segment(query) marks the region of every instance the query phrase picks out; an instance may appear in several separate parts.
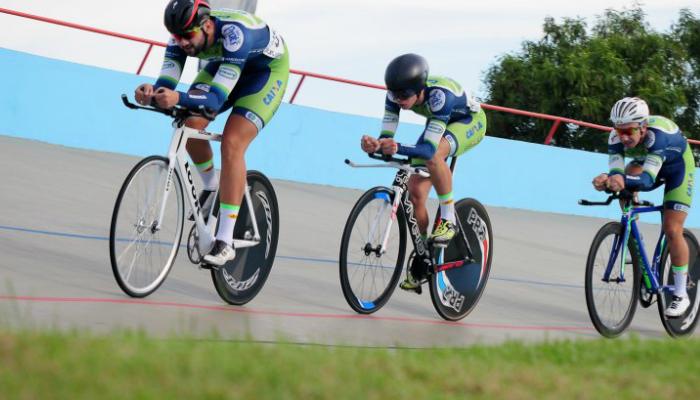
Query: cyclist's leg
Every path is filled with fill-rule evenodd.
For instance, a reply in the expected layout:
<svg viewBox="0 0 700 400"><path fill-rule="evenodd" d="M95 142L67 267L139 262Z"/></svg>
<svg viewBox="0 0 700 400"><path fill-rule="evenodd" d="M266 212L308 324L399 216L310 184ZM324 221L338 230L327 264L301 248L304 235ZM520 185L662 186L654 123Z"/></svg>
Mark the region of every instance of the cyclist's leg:
<svg viewBox="0 0 700 400"><path fill-rule="evenodd" d="M202 179L205 191L215 191L218 186L215 168L213 161L213 152L209 141L197 139L190 139L185 146ZM218 62L211 62L201 69L188 90L188 93L195 94L205 93L209 91L213 80L213 76L220 63ZM186 126L196 129L204 129L208 126L209 121L203 118L191 118L186 121Z"/></svg>
<svg viewBox="0 0 700 400"><path fill-rule="evenodd" d="M430 189L432 184L430 179L422 177L418 175L412 175L409 179L408 186L408 190L412 204L413 204L415 217L418 224L421 235L426 235L429 219L426 203ZM427 236L423 236L424 240Z"/></svg>
<svg viewBox="0 0 700 400"><path fill-rule="evenodd" d="M431 178L441 203L441 220L432 236L432 240L436 242L449 242L455 233L455 221L452 179L452 175L445 161L448 156L458 157L473 148L482 141L486 131L486 117L484 111L471 114L469 118L451 123L447 127L446 133L441 141L438 151L433 159L428 162L428 166L431 171ZM433 169L438 173L433 175Z"/></svg>
<svg viewBox="0 0 700 400"><path fill-rule="evenodd" d="M245 190L246 178L245 151L261 129L269 122L281 103L282 98L287 85L289 72L288 53L285 53L281 58L272 60L266 67L253 71L245 70L229 100L233 108L224 128L221 150L222 154L222 166L220 182L220 213L219 226L216 236L216 244L211 254L205 257L206 261L220 265L225 262L227 257L216 257L231 248L235 224Z"/></svg>
<svg viewBox="0 0 700 400"><path fill-rule="evenodd" d="M674 300L665 311L667 316L679 316L684 313L690 303L686 292L689 254L689 250L683 235L683 228L692 200L692 191L694 184L694 175L695 167L692 152L689 145L684 153L684 164L682 170L676 171L666 179L664 202L663 228L668 240L675 286L674 291Z"/></svg>

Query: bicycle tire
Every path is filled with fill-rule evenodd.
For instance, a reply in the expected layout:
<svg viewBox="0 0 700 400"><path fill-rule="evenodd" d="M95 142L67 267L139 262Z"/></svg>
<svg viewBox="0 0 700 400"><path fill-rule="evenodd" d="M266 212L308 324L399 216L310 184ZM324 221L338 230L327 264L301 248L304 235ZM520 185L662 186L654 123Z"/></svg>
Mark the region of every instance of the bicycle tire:
<svg viewBox="0 0 700 400"><path fill-rule="evenodd" d="M160 231L152 232L153 224L160 210L160 199L153 205L149 200L149 194L146 192L145 207L141 207L137 198L136 212L126 206L132 202L132 189L136 189L136 197L139 197L139 179L147 169L153 166L158 167L156 181L150 180L143 184L149 192L158 193L164 188L166 177L161 174L167 171L169 163L167 158L160 156L151 156L145 158L135 165L127 176L118 194L112 214L109 243L112 272L120 288L129 296L139 298L150 295L164 282L175 261L182 235L184 220L184 203L181 179L177 171L173 170L171 185L177 211L176 220L170 220L173 202L167 201ZM157 268L145 266L146 257L153 256L155 250L160 256L160 264ZM122 257L135 247L129 270L124 272ZM166 236L172 236L172 240L163 241L159 239L161 233L171 232ZM131 281L133 277L141 276L144 283L140 284ZM134 227L137 229L131 233L139 236L132 239L126 238ZM164 258L160 251L169 248L169 252ZM144 264L141 263L139 254L143 255ZM125 248L121 249L122 243L129 243Z"/></svg>
<svg viewBox="0 0 700 400"><path fill-rule="evenodd" d="M691 335L696 327L698 322L700 303L700 296L698 296L698 285L700 278L700 257L698 257L700 250L700 246L695 236L689 230L684 230L683 236L688 244L690 257L689 263L687 291L690 301L690 305L687 311L679 318L669 318L665 316L665 309L667 304L671 301L672 293L663 291L659 294L658 309L662 324L669 335L673 337L681 337ZM673 280L674 276L672 272L668 246L667 245L661 259L660 281L662 286L667 285L673 285Z"/></svg>
<svg viewBox="0 0 700 400"><path fill-rule="evenodd" d="M339 273L342 292L347 303L356 312L362 314L371 314L383 307L391 296L400 278L406 249L406 221L403 208L399 207L396 211L396 219L392 226L394 234L398 231L398 245L395 259L391 259L394 251L383 253L378 258L375 253L368 252L367 247L377 249L385 231L381 229L372 230L371 223L375 221L375 226L385 226L389 222L385 218L391 218L391 208L394 198L394 191L385 187L375 187L365 192L358 200L350 213L346 222L341 240L339 260ZM360 216L367 210L367 232L363 235L358 224L365 226L365 218ZM373 278L368 288L365 284L368 277ZM369 208L370 204L378 209L374 211ZM395 241L390 238L388 243ZM371 231L373 237L369 238ZM357 225L359 230L354 230Z"/></svg>
<svg viewBox="0 0 700 400"><path fill-rule="evenodd" d="M609 222L598 230L591 244L586 263L585 282L585 288L586 302L589 316L596 330L604 337L611 338L619 336L630 324L636 311L638 300L641 275L636 257L632 257L632 278L629 277L629 269L627 269L627 276L624 282L602 282L606 285L598 283L605 271L612 249L613 242L603 252L599 253L605 240L609 238L613 240L622 234L623 228L619 222ZM614 292L615 297L629 291L629 299L618 302L625 305L621 307L613 306L604 308L614 310L622 309L622 317L607 317L602 315L603 304L606 300L596 301L599 297ZM613 280L619 273L619 263L616 259L610 276ZM631 284L630 288L622 288L621 284ZM633 251L630 241L628 243L628 250ZM621 255L621 250L617 256Z"/></svg>
<svg viewBox="0 0 700 400"><path fill-rule="evenodd" d="M268 178L259 171L249 170L247 174L247 184L250 188L250 192L260 236L261 242L255 246L237 249L235 258L222 266L210 269L212 280L218 294L226 302L233 305L243 305L252 300L260 291L266 282L274 263L279 236L279 209L276 194L272 185ZM242 239L253 233L251 214L247 204L244 198L240 208L233 235L233 239ZM214 206L218 209L218 204Z"/></svg>
<svg viewBox="0 0 700 400"><path fill-rule="evenodd" d="M455 321L463 319L474 309L484 292L490 273L493 255L493 232L489 216L486 209L478 200L471 198L465 198L455 203L455 214L459 219L462 229L444 251L443 262L457 261L466 258L467 250L462 238L466 238L472 253L475 263L431 274L430 281L430 292L433 305L438 314L446 320Z"/></svg>

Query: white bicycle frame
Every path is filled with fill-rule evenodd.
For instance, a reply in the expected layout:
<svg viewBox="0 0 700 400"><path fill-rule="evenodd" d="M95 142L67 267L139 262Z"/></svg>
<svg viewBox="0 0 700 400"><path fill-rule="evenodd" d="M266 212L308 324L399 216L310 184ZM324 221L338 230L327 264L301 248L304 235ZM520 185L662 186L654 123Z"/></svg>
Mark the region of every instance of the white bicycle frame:
<svg viewBox="0 0 700 400"><path fill-rule="evenodd" d="M429 178L430 174L423 169L414 167L407 164L403 164L393 161L383 163L369 164L358 164L346 159L346 163L353 168L394 168L408 172L407 179L413 174L417 174L425 178ZM382 240L381 250L380 253L383 254L387 252L387 247L392 225L396 219L396 214L402 200L403 194L403 187L395 185L391 187L395 194L391 208L391 217L387 223ZM388 208L388 204L380 210L377 217L372 223L369 233L369 239L373 238L379 221L381 219Z"/></svg>
<svg viewBox="0 0 700 400"><path fill-rule="evenodd" d="M211 209L206 223L202 215L196 190L193 180L185 144L190 139L197 139L220 142L223 135L186 127L183 122L174 121L172 138L167 155L169 162L166 183L163 189L163 201L157 220L156 229L160 229L167 201L171 188L173 170L177 169L185 196L197 228L198 238L198 249L201 254L206 254L210 251L214 244L217 219L213 214L214 206ZM251 247L259 244L261 240L250 194L250 187L246 184L245 188L244 199L249 210L254 232L253 237L244 239L235 239L233 243L235 248L242 248ZM211 194L216 199L218 192Z"/></svg>

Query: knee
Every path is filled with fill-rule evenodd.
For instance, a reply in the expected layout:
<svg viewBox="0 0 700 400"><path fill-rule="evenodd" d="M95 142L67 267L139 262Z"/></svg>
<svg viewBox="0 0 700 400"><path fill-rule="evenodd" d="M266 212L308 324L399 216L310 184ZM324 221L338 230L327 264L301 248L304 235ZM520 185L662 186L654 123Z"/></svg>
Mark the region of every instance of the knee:
<svg viewBox="0 0 700 400"><path fill-rule="evenodd" d="M675 240L679 240L682 238L683 232L683 225L681 224L677 224L673 223L675 224L665 224L664 227L664 232L669 240L673 241Z"/></svg>
<svg viewBox="0 0 700 400"><path fill-rule="evenodd" d="M232 140L228 140L224 139L221 144L221 152L223 157L241 157L245 153L246 147L241 141Z"/></svg>
<svg viewBox="0 0 700 400"><path fill-rule="evenodd" d="M437 167L442 160L437 158L437 155L425 162L426 167L430 170L432 170Z"/></svg>
<svg viewBox="0 0 700 400"><path fill-rule="evenodd" d="M408 190L410 198L414 205L419 205L424 203L426 198L426 196L420 188L416 186L409 186Z"/></svg>

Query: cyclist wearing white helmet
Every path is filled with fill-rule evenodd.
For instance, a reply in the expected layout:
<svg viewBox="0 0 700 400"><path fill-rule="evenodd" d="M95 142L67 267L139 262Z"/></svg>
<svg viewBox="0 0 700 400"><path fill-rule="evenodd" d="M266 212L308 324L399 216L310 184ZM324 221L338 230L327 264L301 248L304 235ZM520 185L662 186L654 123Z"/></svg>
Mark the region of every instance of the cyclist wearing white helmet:
<svg viewBox="0 0 700 400"><path fill-rule="evenodd" d="M683 228L691 203L694 178L695 162L690 146L677 125L669 119L659 116L650 116L649 107L645 101L636 97L627 97L616 102L611 111L610 119L615 127L609 137L609 173L604 173L594 178L593 185L598 190L610 190L616 192L625 189L632 191L650 191L665 184L664 199L663 228L669 244L675 286L673 301L666 310L666 316L674 318L682 316L690 304L686 290L689 256L689 249L683 237ZM624 156L636 158L625 168Z"/></svg>

